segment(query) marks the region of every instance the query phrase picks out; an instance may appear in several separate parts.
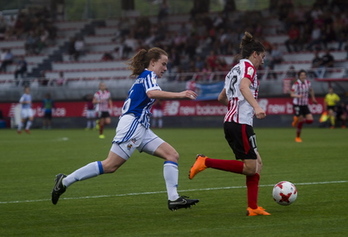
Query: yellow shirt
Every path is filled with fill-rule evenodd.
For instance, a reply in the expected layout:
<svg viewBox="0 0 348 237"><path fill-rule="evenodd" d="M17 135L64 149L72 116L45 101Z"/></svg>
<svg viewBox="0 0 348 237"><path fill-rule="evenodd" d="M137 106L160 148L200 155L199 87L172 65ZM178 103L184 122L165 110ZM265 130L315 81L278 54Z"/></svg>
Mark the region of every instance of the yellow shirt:
<svg viewBox="0 0 348 237"><path fill-rule="evenodd" d="M325 98L325 102L327 105L328 106L335 106L337 102L341 101L340 100L340 97L335 93L330 94L330 93L326 95Z"/></svg>

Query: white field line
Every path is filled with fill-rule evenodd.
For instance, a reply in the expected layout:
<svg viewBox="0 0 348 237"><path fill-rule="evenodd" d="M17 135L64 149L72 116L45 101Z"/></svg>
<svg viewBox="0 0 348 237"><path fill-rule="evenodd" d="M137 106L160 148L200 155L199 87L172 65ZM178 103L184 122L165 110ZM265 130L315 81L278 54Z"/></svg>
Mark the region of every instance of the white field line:
<svg viewBox="0 0 348 237"><path fill-rule="evenodd" d="M166 193L166 191L155 191L151 192L147 192L131 193L122 194L108 195L86 196L82 197L60 198L63 199L67 200L88 199L106 198L113 197L134 196L146 195L157 194ZM221 190L246 188L246 186L233 186L229 187L225 187L205 188L193 189L183 190L179 190L179 192L185 192L204 191ZM333 181L313 182L299 183L295 183L294 182L295 186L314 185L332 184L336 184L347 183L348 181L348 180L342 180L340 181ZM34 200L29 200L7 201L0 201L0 204L11 204L22 203L43 202L50 201L50 199L38 199ZM259 185L259 187L271 187L275 185L276 184L268 184L264 185Z"/></svg>

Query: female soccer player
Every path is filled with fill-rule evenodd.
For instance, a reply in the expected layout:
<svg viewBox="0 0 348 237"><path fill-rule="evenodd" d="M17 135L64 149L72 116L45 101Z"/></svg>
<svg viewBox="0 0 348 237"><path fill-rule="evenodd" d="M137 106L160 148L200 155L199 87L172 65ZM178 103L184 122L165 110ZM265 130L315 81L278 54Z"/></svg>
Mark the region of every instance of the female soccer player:
<svg viewBox="0 0 348 237"><path fill-rule="evenodd" d="M125 101L122 109L122 113L116 129L116 134L113 140L111 148L106 159L101 161L92 162L68 175L60 174L56 175L55 185L52 191L52 203L56 204L61 194L63 194L70 185L77 181L83 180L97 176L101 174L112 173L122 166L131 156L136 149L140 152L145 152L154 156L164 159L163 173L167 191L168 199L168 209L173 210L183 208L187 208L200 201L196 199L188 199L183 196L179 196L177 191L178 179L178 163L179 155L177 151L169 144L156 135L150 128L150 109L156 99L196 99L197 95L195 92L188 90L180 92L172 92L162 91L157 83L157 79L162 77L167 69L168 59L168 55L164 50L155 47L148 50L143 49L138 52L129 62L132 74L138 76L128 93L128 97Z"/></svg>
<svg viewBox="0 0 348 237"><path fill-rule="evenodd" d="M313 117L309 109L308 104L309 99L308 98L310 93L313 103L318 104L315 97L313 88L311 86L311 81L306 80L307 74L305 70L300 70L298 73L298 78L296 82L292 86L291 90L290 95L293 99L293 105L294 115L293 119L292 126L297 128L296 131L296 135L295 142L302 142L301 135L302 127L304 123L310 124L313 123Z"/></svg>
<svg viewBox="0 0 348 237"><path fill-rule="evenodd" d="M22 133L22 129L25 124L25 131L28 134L32 133L30 131L30 130L34 117L34 115L31 107L32 105L32 98L30 92L30 87L25 87L24 89L24 93L21 97L19 101L19 102L21 105L21 120L19 124L17 129L17 133L20 134Z"/></svg>
<svg viewBox="0 0 348 237"><path fill-rule="evenodd" d="M271 215L258 205L258 188L262 163L261 158L257 150L255 134L253 130L253 118L254 114L259 120L265 118L266 114L257 101L259 83L257 79L256 70L264 62L265 52L264 46L246 31L240 45L242 58L237 65L235 65L227 75L225 79L225 85L218 98L221 103L229 107L224 119L224 131L226 140L233 151L237 160L212 159L204 155L197 155L196 160L189 172L189 178L193 179L196 174L208 168L212 168L246 175L247 197L248 202L247 213L248 216L264 215Z"/></svg>
<svg viewBox="0 0 348 237"><path fill-rule="evenodd" d="M111 123L110 112L108 111L112 110L112 104L111 93L108 91L105 83L101 82L99 85L99 89L94 95L92 103L95 104L97 113L98 113L98 120L99 134L99 138L104 139L105 135L103 134L104 128L104 126L109 124Z"/></svg>

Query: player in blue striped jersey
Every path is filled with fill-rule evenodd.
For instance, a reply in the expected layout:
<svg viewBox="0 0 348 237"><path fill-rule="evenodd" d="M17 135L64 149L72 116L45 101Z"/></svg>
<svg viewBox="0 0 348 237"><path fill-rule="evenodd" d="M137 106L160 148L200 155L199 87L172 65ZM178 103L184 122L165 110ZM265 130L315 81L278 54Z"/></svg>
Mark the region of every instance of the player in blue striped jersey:
<svg viewBox="0 0 348 237"><path fill-rule="evenodd" d="M162 77L167 70L168 56L164 50L155 47L148 50L142 49L135 56L128 61L133 75L138 76L129 91L128 96L124 103L121 116L116 129L116 134L113 140L111 148L106 159L102 161L98 161L90 163L67 176L63 174L57 174L55 185L52 191L52 203L56 204L61 194L65 192L66 188L75 182L83 180L107 173L113 173L125 163L131 156L136 149L140 152L145 152L151 155L164 159L163 172L168 198L168 209L173 210L189 207L196 204L200 200L180 196L177 191L178 181L178 164L179 154L171 145L160 138L150 128L150 110L156 99L196 99L197 94L191 90L187 90L180 92L171 92L163 91L157 83L157 79Z"/></svg>

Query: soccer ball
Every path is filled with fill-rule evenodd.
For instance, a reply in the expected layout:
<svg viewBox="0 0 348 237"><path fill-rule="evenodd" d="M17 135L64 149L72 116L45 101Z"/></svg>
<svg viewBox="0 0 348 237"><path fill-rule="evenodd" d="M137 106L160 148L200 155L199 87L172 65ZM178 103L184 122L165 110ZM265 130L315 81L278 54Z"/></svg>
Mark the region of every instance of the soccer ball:
<svg viewBox="0 0 348 237"><path fill-rule="evenodd" d="M278 204L286 206L291 204L296 200L298 193L296 188L294 184L288 181L281 181L274 186L272 194L273 196L273 198Z"/></svg>

